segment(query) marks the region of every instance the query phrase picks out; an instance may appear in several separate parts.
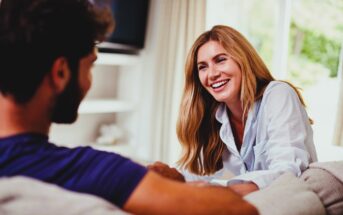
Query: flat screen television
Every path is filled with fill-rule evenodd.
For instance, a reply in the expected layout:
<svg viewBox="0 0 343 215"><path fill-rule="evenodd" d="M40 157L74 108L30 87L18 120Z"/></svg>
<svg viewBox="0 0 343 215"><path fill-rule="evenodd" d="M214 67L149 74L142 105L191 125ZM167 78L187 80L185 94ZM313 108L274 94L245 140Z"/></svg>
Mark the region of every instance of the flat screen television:
<svg viewBox="0 0 343 215"><path fill-rule="evenodd" d="M149 0L111 0L107 1L112 11L115 22L115 28L113 33L109 36L107 40L97 45L100 52L120 53L131 54L137 54L140 50L144 48L146 30L147 26L147 22L149 6Z"/></svg>

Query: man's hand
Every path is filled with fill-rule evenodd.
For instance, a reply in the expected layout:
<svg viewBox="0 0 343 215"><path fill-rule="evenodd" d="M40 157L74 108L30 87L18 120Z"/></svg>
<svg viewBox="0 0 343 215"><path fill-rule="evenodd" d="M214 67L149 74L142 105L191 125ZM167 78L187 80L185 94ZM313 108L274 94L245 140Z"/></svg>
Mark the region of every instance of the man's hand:
<svg viewBox="0 0 343 215"><path fill-rule="evenodd" d="M185 179L183 175L174 168L172 168L165 164L161 162L158 161L152 164L147 166L148 169L153 171L165 177L182 182L185 182Z"/></svg>

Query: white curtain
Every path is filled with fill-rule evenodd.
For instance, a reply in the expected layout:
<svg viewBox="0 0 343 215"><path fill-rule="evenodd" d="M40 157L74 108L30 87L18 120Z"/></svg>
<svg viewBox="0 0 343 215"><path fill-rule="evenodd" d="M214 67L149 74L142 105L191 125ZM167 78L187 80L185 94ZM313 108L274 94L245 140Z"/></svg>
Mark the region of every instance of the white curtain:
<svg viewBox="0 0 343 215"><path fill-rule="evenodd" d="M184 85L184 67L187 53L194 41L201 33L205 31L205 0L166 0L160 2L161 13L160 36L158 46L158 55L155 59L156 65L155 69L157 70L155 80L158 83L155 83L156 90L155 95L155 113L153 135L153 148L154 158L172 164L179 158L180 148L176 135L176 122L179 108L180 100Z"/></svg>
<svg viewBox="0 0 343 215"><path fill-rule="evenodd" d="M338 71L339 85L339 93L338 104L335 127L333 141L334 144L337 145L343 146L343 73L343 42L341 45L341 49L339 65Z"/></svg>

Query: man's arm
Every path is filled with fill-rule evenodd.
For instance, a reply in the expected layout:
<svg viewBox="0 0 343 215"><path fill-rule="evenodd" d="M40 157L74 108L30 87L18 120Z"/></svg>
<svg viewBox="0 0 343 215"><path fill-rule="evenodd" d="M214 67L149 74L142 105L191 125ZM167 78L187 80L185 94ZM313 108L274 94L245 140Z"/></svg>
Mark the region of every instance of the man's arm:
<svg viewBox="0 0 343 215"><path fill-rule="evenodd" d="M124 206L124 210L137 214L226 214L253 215L258 214L257 210L250 204L244 200L237 194L230 189L225 187L203 186L202 187L189 185L162 177L156 173L149 171L139 184L127 201Z"/></svg>
<svg viewBox="0 0 343 215"><path fill-rule="evenodd" d="M174 168L169 167L168 165L158 161L146 167L148 168L148 169L153 171L164 177L166 177L170 179L175 180L182 182L185 182L185 179L183 175ZM251 182L244 182L246 183L241 183L230 185L229 187L234 191L242 196L246 195L252 192L259 190L258 186L255 183ZM199 182L192 182L194 183L199 184L204 184L207 182L203 182L197 181Z"/></svg>

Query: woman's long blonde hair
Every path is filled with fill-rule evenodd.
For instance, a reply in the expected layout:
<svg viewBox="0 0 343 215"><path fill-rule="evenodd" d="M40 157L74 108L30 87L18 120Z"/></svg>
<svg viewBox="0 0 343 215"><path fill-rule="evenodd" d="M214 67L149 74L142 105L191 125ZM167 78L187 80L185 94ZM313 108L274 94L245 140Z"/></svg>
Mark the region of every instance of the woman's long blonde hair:
<svg viewBox="0 0 343 215"><path fill-rule="evenodd" d="M219 136L220 123L215 118L215 114L219 104L202 86L199 79L197 65L197 57L199 48L209 41L217 41L226 50L229 55L238 65L242 73L242 79L240 99L242 103L243 113L244 117L257 99L261 98L266 87L271 81L275 80L262 60L253 47L239 32L232 28L227 26L218 25L200 35L193 45L187 57L185 69L185 87L181 102L177 126L177 132L178 138L183 148L183 154L178 163L190 172L200 175L208 175L214 173L223 167L222 156L225 146ZM291 85L296 91L302 103L304 104L301 96L297 90Z"/></svg>

